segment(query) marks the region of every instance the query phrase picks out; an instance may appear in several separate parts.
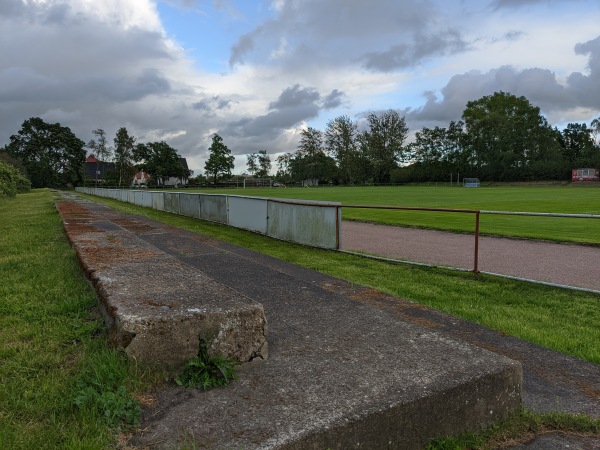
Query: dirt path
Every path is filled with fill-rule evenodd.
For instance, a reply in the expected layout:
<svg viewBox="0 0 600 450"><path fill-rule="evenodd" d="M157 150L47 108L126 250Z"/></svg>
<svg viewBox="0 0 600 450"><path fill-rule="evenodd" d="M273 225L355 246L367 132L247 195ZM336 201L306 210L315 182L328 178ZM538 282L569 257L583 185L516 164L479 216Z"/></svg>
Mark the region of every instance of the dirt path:
<svg viewBox="0 0 600 450"><path fill-rule="evenodd" d="M565 285L573 286L600 291L600 247L554 243L539 241L480 236L478 271L488 272ZM391 258L469 269L473 270L474 254L474 236L437 231L379 225L366 223L344 221L342 227L342 249L347 250L355 250Z"/></svg>

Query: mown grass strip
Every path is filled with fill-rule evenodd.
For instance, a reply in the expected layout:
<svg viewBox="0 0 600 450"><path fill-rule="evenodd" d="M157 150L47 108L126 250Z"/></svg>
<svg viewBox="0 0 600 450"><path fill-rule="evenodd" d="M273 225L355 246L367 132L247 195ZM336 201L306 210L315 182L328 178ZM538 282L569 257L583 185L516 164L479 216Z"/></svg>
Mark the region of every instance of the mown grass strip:
<svg viewBox="0 0 600 450"><path fill-rule="evenodd" d="M50 190L36 190L19 196L14 200L0 200L0 381L0 448L21 449L88 448L106 448L112 446L119 431L135 424L139 414L139 404L131 394L145 387L151 379L148 374L115 351L107 347L103 324L96 311L97 302L95 294L82 272L73 250L67 241Z"/></svg>
<svg viewBox="0 0 600 450"><path fill-rule="evenodd" d="M112 200L90 196L85 197L102 202L122 212L141 215L248 248L312 269L359 284L376 288L397 296L447 312L516 337L589 361L600 364L600 300L598 295L543 286L495 277L453 272L439 269L390 264L326 250L316 249L271 239L261 235L213 223L200 221Z"/></svg>
<svg viewBox="0 0 600 450"><path fill-rule="evenodd" d="M234 195L259 196L340 202L344 205L363 205L486 210L600 215L600 188L571 186L521 187L490 187L473 189L457 187L430 187L401 186L397 187L347 187L299 188L254 188L250 189L186 190L186 192L223 193ZM600 219L577 218L482 215L480 233L485 234L600 245ZM411 226L449 231L474 233L474 214L408 211L372 210L343 208L343 219L365 221L393 225Z"/></svg>

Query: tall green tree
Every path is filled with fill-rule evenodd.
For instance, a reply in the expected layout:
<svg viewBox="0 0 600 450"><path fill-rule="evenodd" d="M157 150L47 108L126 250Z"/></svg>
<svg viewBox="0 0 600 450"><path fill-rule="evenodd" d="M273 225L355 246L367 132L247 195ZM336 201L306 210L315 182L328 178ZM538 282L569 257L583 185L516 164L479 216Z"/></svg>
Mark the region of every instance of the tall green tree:
<svg viewBox="0 0 600 450"><path fill-rule="evenodd" d="M269 176L271 168L271 160L266 150L260 150L259 152L247 155L247 165L248 171L252 176L256 176L262 178Z"/></svg>
<svg viewBox="0 0 600 450"><path fill-rule="evenodd" d="M64 127L57 123L52 124L44 122L41 118L35 117L25 121L17 134L10 137L10 143L7 148L7 152L13 157L19 159L25 167L33 187L54 187L79 184L83 182L85 154L84 147L85 143L74 135L68 127Z"/></svg>
<svg viewBox="0 0 600 450"><path fill-rule="evenodd" d="M547 143L541 145L536 154L532 155L529 161L527 169L525 173L524 180L557 180L562 179L566 180L571 178L571 167L565 163L561 152L560 139L560 131L548 127L548 134L544 140Z"/></svg>
<svg viewBox="0 0 600 450"><path fill-rule="evenodd" d="M118 175L118 183L119 187L124 185L128 186L131 182L135 173L134 162L134 151L136 147L136 138L130 135L125 127L121 127L117 132L113 141L114 143L114 156L116 168Z"/></svg>
<svg viewBox="0 0 600 450"><path fill-rule="evenodd" d="M416 133L414 142L408 145L408 154L412 163L408 171L409 175L405 181L441 181L456 180L460 172L468 176L469 164L469 154L463 147L464 137L462 122L451 121L448 128L436 127L432 129L425 127Z"/></svg>
<svg viewBox="0 0 600 450"><path fill-rule="evenodd" d="M301 130L301 137L296 150L292 163L292 170L293 178L297 180L306 179L318 179L322 169L319 166L319 155L323 154L322 142L323 138L320 130L310 127Z"/></svg>
<svg viewBox="0 0 600 450"><path fill-rule="evenodd" d="M301 137L297 147L297 153L310 158L315 156L320 153L323 153L323 136L321 131L311 127L301 130Z"/></svg>
<svg viewBox="0 0 600 450"><path fill-rule="evenodd" d="M446 154L451 164L450 169L457 172L457 174L461 173L468 177L467 171L470 167L471 161L471 154L466 143L465 123L461 121L451 121L446 131L445 146Z"/></svg>
<svg viewBox="0 0 600 450"><path fill-rule="evenodd" d="M113 150L108 144L105 131L100 128L93 131L95 138L91 139L87 145L92 151L95 156L100 160L104 162L107 162L111 160Z"/></svg>
<svg viewBox="0 0 600 450"><path fill-rule="evenodd" d="M301 130L301 137L296 150L290 161L290 166L292 178L297 181L309 179L329 182L337 179L337 167L334 159L326 155L323 148L323 135L321 131L311 127Z"/></svg>
<svg viewBox="0 0 600 450"><path fill-rule="evenodd" d="M94 138L89 141L87 145L91 150L93 155L95 156L98 161L95 166L105 163L109 161L112 155L112 148L108 144L105 131L100 128L99 129L93 130ZM95 177L96 185L98 181L99 169L100 168L96 167L95 173Z"/></svg>
<svg viewBox="0 0 600 450"><path fill-rule="evenodd" d="M153 142L137 145L134 151L134 158L139 164L144 169L156 180L157 184L164 186L165 180L171 177L181 178L185 168L182 166L180 157L175 149L170 146L164 141Z"/></svg>
<svg viewBox="0 0 600 450"><path fill-rule="evenodd" d="M348 116L342 115L328 122L325 132L325 143L327 151L336 161L339 169L339 173L342 182L351 184L357 181L364 181L365 175L365 169L368 165L368 160L359 150L357 143L357 124L351 120Z"/></svg>
<svg viewBox="0 0 600 450"><path fill-rule="evenodd" d="M561 142L564 159L568 162L570 168L583 167L593 167L600 162L595 156L599 151L595 145L592 128L588 128L585 123L569 123L561 133Z"/></svg>
<svg viewBox="0 0 600 450"><path fill-rule="evenodd" d="M591 121L590 126L594 140L596 146L600 146L600 117L599 117Z"/></svg>
<svg viewBox="0 0 600 450"><path fill-rule="evenodd" d="M411 159L419 163L430 165L434 165L443 159L446 155L445 147L446 129L437 126L432 129L425 127L415 133L415 141L408 147L410 151Z"/></svg>
<svg viewBox="0 0 600 450"><path fill-rule="evenodd" d="M234 168L234 158L231 154L231 150L223 143L223 139L217 134L214 134L211 145L209 148L210 154L208 159L205 164L205 171L208 177L212 177L213 183L216 184L219 178L230 178L232 169Z"/></svg>
<svg viewBox="0 0 600 450"><path fill-rule="evenodd" d="M433 129L425 127L415 133L415 141L407 146L410 157L413 162L413 174L417 179L414 181L438 181L446 178L445 174L448 167L448 152L446 148L446 139L447 129L435 126Z"/></svg>
<svg viewBox="0 0 600 450"><path fill-rule="evenodd" d="M472 152L477 174L482 179L505 181L517 180L540 176L539 169L534 175L532 168L545 166L544 161L555 160L560 151L560 145L554 132L540 113L540 109L534 106L524 97L519 97L503 92L497 92L492 95L483 97L479 100L468 102L463 114L470 150ZM543 169L550 172L555 171L557 167ZM560 165L560 157L556 164Z"/></svg>
<svg viewBox="0 0 600 450"><path fill-rule="evenodd" d="M359 135L359 142L370 161L373 181L376 183L389 183L391 178L391 171L398 167L398 162L402 159L405 150L403 145L409 131L404 118L396 111L391 109L382 113L370 113L367 117L368 129Z"/></svg>
<svg viewBox="0 0 600 450"><path fill-rule="evenodd" d="M283 154L279 155L276 160L277 170L276 178L282 181L287 182L291 180L292 173L291 168L291 163L293 158L293 154L288 152Z"/></svg>
<svg viewBox="0 0 600 450"><path fill-rule="evenodd" d="M266 150L259 150L257 157L258 166L257 177L268 177L272 166L270 156L268 155Z"/></svg>
<svg viewBox="0 0 600 450"><path fill-rule="evenodd" d="M255 176L259 170L258 161L258 156L256 153L252 153L247 155L247 165L248 171L250 175Z"/></svg>
<svg viewBox="0 0 600 450"><path fill-rule="evenodd" d="M296 181L309 180L316 180L320 182L333 183L338 183L337 167L334 159L327 155L323 151L310 156L296 153L290 160L290 164L291 178Z"/></svg>

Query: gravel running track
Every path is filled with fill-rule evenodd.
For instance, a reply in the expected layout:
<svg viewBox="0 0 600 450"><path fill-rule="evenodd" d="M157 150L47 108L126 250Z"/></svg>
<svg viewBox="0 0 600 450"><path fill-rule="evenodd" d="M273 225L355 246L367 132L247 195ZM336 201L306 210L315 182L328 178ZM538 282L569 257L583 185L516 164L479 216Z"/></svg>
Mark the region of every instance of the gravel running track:
<svg viewBox="0 0 600 450"><path fill-rule="evenodd" d="M484 236L480 236L478 271L487 272L600 291L600 247L557 243L542 241ZM342 222L342 250L357 251L390 258L472 270L474 262L474 235L452 233L440 231L381 225L361 222L346 221Z"/></svg>

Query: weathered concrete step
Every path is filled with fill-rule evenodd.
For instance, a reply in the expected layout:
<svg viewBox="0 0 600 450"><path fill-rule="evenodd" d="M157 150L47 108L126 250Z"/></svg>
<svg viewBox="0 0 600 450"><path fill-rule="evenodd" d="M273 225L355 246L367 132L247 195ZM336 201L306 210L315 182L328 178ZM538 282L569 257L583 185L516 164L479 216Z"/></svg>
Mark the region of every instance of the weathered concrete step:
<svg viewBox="0 0 600 450"><path fill-rule="evenodd" d="M519 363L475 347L455 341L367 306L344 299L317 286L303 285L281 297L276 315L269 315L270 307L266 307L270 328L270 356L268 361L255 361L241 367L238 380L227 388L204 392L169 389L159 395L155 408L145 412L142 431L132 444L164 449L175 448L194 442L198 448L291 449L318 449L385 448L404 449L421 448L433 438L482 428L518 410L521 405L521 367ZM276 287L286 276L271 279Z"/></svg>
<svg viewBox="0 0 600 450"><path fill-rule="evenodd" d="M170 387L159 393L153 407L144 411L141 429L129 443L143 447L171 449L185 446L220 449L274 449L421 448L433 438L481 429L521 408L522 369L519 363L447 336L370 305L372 299L386 301L386 294L355 285L228 244L162 225L144 218L134 218L89 207L108 222L122 224L128 221L127 228L147 245L149 250L164 252L193 270L263 305L269 325L269 359L253 361L240 367L239 379L226 388L206 392Z"/></svg>
<svg viewBox="0 0 600 450"><path fill-rule="evenodd" d="M102 310L112 343L136 360L167 367L174 367L197 355L201 339L209 344L209 353L227 355L239 361L249 361L256 357L266 358L269 354L266 339L266 321L262 305L229 288L143 241L127 230L70 201L57 203L68 236L77 253L82 265L98 292Z"/></svg>

